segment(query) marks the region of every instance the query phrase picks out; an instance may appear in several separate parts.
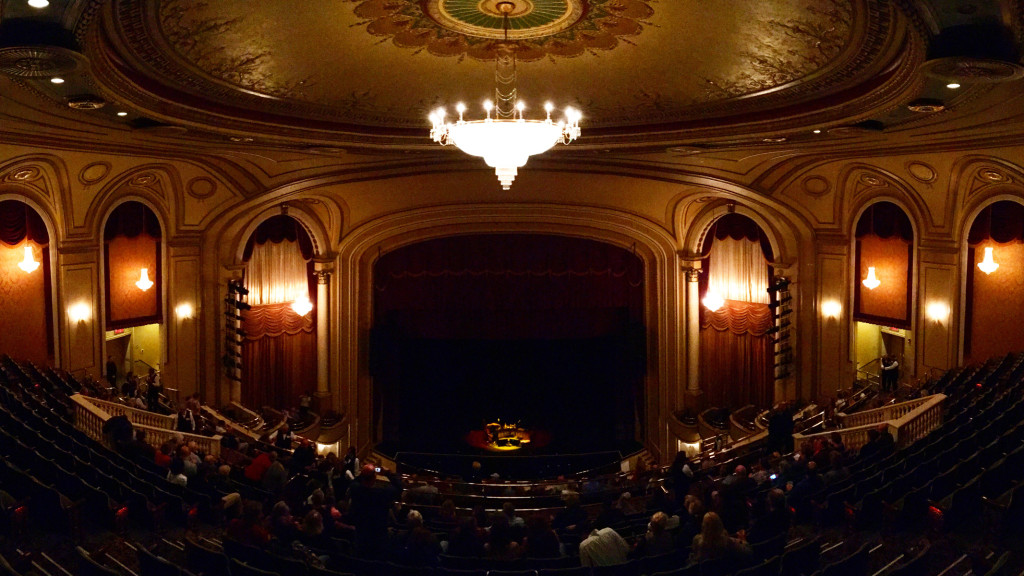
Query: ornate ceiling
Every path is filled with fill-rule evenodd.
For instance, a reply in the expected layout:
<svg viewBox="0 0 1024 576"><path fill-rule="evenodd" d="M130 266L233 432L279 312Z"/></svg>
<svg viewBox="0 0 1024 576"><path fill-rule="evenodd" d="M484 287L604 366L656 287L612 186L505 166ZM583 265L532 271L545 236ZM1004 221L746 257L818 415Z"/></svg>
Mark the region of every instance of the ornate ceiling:
<svg viewBox="0 0 1024 576"><path fill-rule="evenodd" d="M954 93L943 88L950 77L985 81L1019 76L1018 62L990 58L998 48L942 53L950 30L994 24L1020 44L1021 18L1017 2L920 0L512 0L506 41L498 0L343 0L302 4L291 0L112 0L108 2L55 0L45 16L7 0L3 10L0 68L28 92L12 97L28 102L41 96L62 105L86 96L79 109L108 105L90 121L191 139L222 139L380 151L430 150L427 115L435 107L463 101L478 115L478 103L493 95L495 52L510 44L518 56L518 95L537 115L544 101L582 109L584 136L574 148L683 154L719 147L771 145L786 141L818 146L811 134L870 142L879 132L925 134L935 125L928 112L959 110L962 117L998 98L1000 84L975 82ZM55 72L75 75L74 90L46 81Z"/></svg>

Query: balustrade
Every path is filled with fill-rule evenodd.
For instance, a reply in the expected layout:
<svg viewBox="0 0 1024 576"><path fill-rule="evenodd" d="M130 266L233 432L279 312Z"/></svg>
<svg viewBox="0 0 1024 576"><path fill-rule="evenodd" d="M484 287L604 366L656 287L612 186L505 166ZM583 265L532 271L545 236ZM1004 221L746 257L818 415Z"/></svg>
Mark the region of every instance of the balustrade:
<svg viewBox="0 0 1024 576"><path fill-rule="evenodd" d="M127 406L119 403L89 397L87 401L102 409L111 416L125 416L134 424L139 424L161 429L172 430L176 427L176 417L172 415L165 415Z"/></svg>

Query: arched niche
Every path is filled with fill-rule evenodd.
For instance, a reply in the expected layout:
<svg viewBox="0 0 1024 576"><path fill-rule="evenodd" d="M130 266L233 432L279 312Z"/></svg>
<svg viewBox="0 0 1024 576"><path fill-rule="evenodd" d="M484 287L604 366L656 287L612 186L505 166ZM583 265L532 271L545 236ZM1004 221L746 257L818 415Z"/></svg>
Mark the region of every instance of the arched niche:
<svg viewBox="0 0 1024 576"><path fill-rule="evenodd" d="M300 397L312 394L316 387L317 375L317 351L316 315L313 310L316 300L316 283L314 279L314 244L304 225L292 215L279 213L263 219L252 230L241 247L240 259L244 264L242 283L246 290L241 307L229 311L230 315L240 316L239 331L228 335L230 340L241 339L241 347L228 346L223 361L239 363L241 370L240 401L257 412L265 405L280 410L298 406Z"/></svg>
<svg viewBox="0 0 1024 576"><path fill-rule="evenodd" d="M55 252L50 249L57 242L47 218L34 203L24 197L0 193L0 291L4 295L0 302L0 326L4 327L0 334L0 349L14 358L44 365L53 364L56 356L54 305Z"/></svg>
<svg viewBox="0 0 1024 576"><path fill-rule="evenodd" d="M1024 199L1012 197L995 197L977 207L969 220L964 239L964 268L962 361L966 363L984 362L991 358L1020 350L1024 341Z"/></svg>

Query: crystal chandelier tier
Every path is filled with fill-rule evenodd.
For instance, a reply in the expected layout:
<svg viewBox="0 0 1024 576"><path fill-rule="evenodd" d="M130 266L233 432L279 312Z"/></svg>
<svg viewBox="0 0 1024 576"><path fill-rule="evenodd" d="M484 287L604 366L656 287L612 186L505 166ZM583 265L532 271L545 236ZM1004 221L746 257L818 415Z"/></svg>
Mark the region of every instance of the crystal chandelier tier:
<svg viewBox="0 0 1024 576"><path fill-rule="evenodd" d="M465 104L457 104L458 122L446 122L446 111L440 107L429 116L432 123L431 138L440 145L454 145L467 154L483 157L488 166L493 167L504 190L509 190L520 168L525 165L530 156L542 153L559 143L568 144L580 136L580 111L570 107L564 108L565 119L556 123L550 118L554 107L549 103L545 104L546 118L542 120L524 118L525 104L518 100L515 49L508 44L509 15L515 8L514 2L502 1L494 5L502 12L505 43L499 47L496 57L495 85L495 102L488 100L483 103L487 118L479 120L464 120Z"/></svg>

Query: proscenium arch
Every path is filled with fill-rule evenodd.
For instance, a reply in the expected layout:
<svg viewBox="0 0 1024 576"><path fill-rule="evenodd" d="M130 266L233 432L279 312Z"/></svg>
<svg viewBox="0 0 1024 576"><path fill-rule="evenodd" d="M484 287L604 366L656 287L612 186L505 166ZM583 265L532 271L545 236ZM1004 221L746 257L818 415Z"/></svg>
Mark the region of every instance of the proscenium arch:
<svg viewBox="0 0 1024 576"><path fill-rule="evenodd" d="M369 428L372 406L372 391L368 367L370 330L373 320L372 269L380 255L400 247L438 238L475 234L545 234L583 238L634 250L644 264L644 316L648 345L645 402L647 417L643 434L649 449L657 455L671 454L665 421L677 407L676 388L680 366L675 350L678 333L678 268L675 264L675 242L668 231L650 221L617 211L597 208L553 205L475 205L423 208L381 217L354 230L342 241L337 262L339 306L333 318L341 318L336 351L339 385L334 408L347 413L356 430L350 432L350 443L362 450L371 443L375 435Z"/></svg>
<svg viewBox="0 0 1024 576"><path fill-rule="evenodd" d="M982 211L986 208L998 202L1005 201L1014 202L1024 206L1024 196L1022 196L1018 187L1010 185L1000 187L1004 192L982 198L975 202L970 210L964 210L961 220L957 224L960 254L959 308L958 321L961 328L958 332L957 353L957 365L962 365L964 361L964 347L966 334L970 327L966 326L967 294L967 268L974 263L967 260L968 250L968 239L971 228Z"/></svg>
<svg viewBox="0 0 1024 576"><path fill-rule="evenodd" d="M50 292L51 318L53 325L53 360L56 367L61 367L61 330L63 326L60 322L60 309L58 299L61 291L57 289L59 280L58 275L58 254L56 248L62 240L58 235L51 213L35 198L25 194L33 191L29 190L20 191L23 186L15 183L0 184L0 202L11 200L21 202L32 208L42 220L50 238L49 249L50 276L53 287Z"/></svg>

